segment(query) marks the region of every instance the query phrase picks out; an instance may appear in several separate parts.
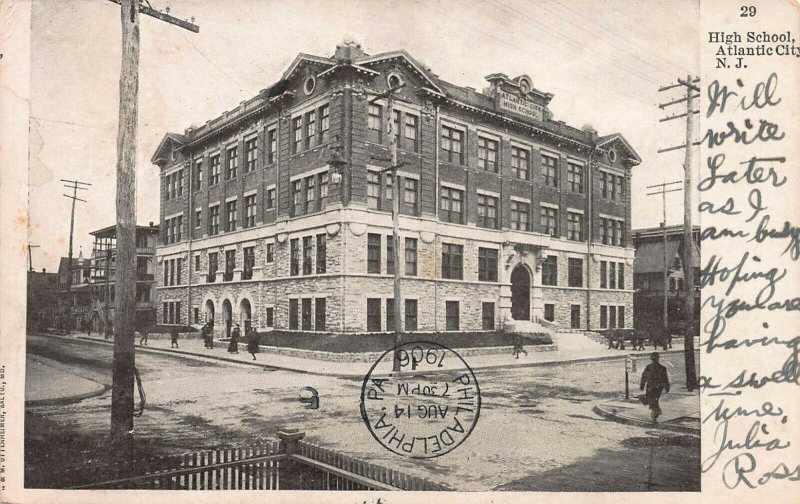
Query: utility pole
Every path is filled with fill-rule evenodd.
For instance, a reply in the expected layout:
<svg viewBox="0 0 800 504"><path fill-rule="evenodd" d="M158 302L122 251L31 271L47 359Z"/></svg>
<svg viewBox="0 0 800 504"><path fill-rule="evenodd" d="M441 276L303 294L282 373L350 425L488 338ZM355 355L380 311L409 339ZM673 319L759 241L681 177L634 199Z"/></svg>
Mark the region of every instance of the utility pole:
<svg viewBox="0 0 800 504"><path fill-rule="evenodd" d="M397 142L397 135L394 131L394 94L406 85L402 83L378 95L368 102L373 105L377 100L387 99L387 134L390 139L391 158L387 160L383 158L372 158L381 161L389 161L391 165L380 172L387 173L392 177L393 195L392 219L393 225L393 252L394 272L393 276L394 298L393 302L395 343L396 350L394 354L393 371L400 371L399 347L401 343L402 324L401 315L401 300L400 277L401 273L399 228L400 194L399 179L397 171L404 163L398 163Z"/></svg>
<svg viewBox="0 0 800 504"><path fill-rule="evenodd" d="M695 181L692 166L692 148L701 142L693 142L693 131L694 115L699 114L699 110L694 110L694 100L700 97L700 88L696 85L701 80L688 75L685 80L679 78L678 83L659 88L659 92L679 87L685 90L686 96L660 105L661 110L669 106L685 102L687 112L662 118L660 122L686 117L686 125L685 144L661 149L657 153L669 152L673 150L684 149L684 217L683 240L683 262L685 295L684 302L685 330L685 356L686 386L689 391L693 391L697 384L697 377L695 369L694 348L694 275L695 249L692 236L693 206Z"/></svg>
<svg viewBox="0 0 800 504"><path fill-rule="evenodd" d="M645 194L648 195L662 195L662 209L663 219L661 223L663 246L663 320L664 337L666 337L669 331L668 324L668 268L667 245L667 233L666 229L667 225L666 212L666 193L671 192L675 192L683 189L677 188L667 189L667 185L682 184L684 181L673 181L668 183L664 182L646 187L649 189L658 187L660 190Z"/></svg>
<svg viewBox="0 0 800 504"><path fill-rule="evenodd" d="M71 329L72 283L73 234L74 230L75 204L76 201L87 202L77 196L77 190L88 190L88 186L92 185L88 183L75 180L69 180L61 179L62 182L65 182L64 187L72 190L74 194L64 194L62 195L72 200L71 210L70 231L68 254L67 275L67 300L65 308L65 334L69 334Z"/></svg>
<svg viewBox="0 0 800 504"><path fill-rule="evenodd" d="M139 33L139 13L144 14L197 33L200 27L153 9L146 0L143 5L142 0L108 0L119 5L122 37L119 119L117 143L116 190L116 235L117 255L115 287L114 347L112 381L111 436L118 444L118 457L123 461L130 461L133 448L134 377L135 358L134 354L135 284L136 180L135 171L138 111Z"/></svg>
<svg viewBox="0 0 800 504"><path fill-rule="evenodd" d="M29 271L33 272L34 270L32 264L32 256L31 249L34 248L38 248L41 246L28 243L27 245L29 260Z"/></svg>
<svg viewBox="0 0 800 504"><path fill-rule="evenodd" d="M110 300L111 296L110 277L110 273L111 269L110 266L112 259L112 251L110 247L106 250L105 279L105 294L104 299L105 303L104 312L104 339L111 339L112 329L110 318Z"/></svg>

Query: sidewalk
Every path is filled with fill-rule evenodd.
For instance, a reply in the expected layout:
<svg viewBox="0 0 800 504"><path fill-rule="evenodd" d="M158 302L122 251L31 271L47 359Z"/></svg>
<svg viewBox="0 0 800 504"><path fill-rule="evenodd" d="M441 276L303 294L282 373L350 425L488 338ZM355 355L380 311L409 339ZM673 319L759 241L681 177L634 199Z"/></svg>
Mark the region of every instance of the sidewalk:
<svg viewBox="0 0 800 504"><path fill-rule="evenodd" d="M239 344L240 354L231 354L226 351L227 343L216 341L214 349L206 349L201 338L180 338L178 349L170 349L170 339L150 339L147 346L136 345L136 351L169 353L213 359L271 369L279 369L291 371L348 378L363 379L373 364L372 362L336 362L318 359L281 355L270 353L263 347L256 360L246 351L246 345ZM636 355L638 359L646 360L652 350L637 351L608 349L598 342L596 349L573 349L544 352L530 352L516 360L512 355L483 355L466 357L465 360L472 370L504 369L542 365L588 361L623 359L628 355ZM113 344L112 340L105 340L102 335L77 333L73 337L102 344ZM453 359L449 368L446 364L442 370L459 369L464 366ZM683 351L683 344L675 344L671 350L662 353L674 353ZM388 362L378 368L378 372L389 371L391 366Z"/></svg>
<svg viewBox="0 0 800 504"><path fill-rule="evenodd" d="M71 403L101 394L106 390L106 386L95 381L72 374L67 367L60 363L46 358L34 355L26 355L25 406L36 406Z"/></svg>
<svg viewBox="0 0 800 504"><path fill-rule="evenodd" d="M593 408L596 414L618 422L687 433L700 434L700 404L699 391L689 392L685 390L673 389L668 393L663 393L659 401L662 412L657 424L652 423L648 406L643 405L636 397L641 393L637 387L631 391L631 399L627 400L606 401L598 403Z"/></svg>

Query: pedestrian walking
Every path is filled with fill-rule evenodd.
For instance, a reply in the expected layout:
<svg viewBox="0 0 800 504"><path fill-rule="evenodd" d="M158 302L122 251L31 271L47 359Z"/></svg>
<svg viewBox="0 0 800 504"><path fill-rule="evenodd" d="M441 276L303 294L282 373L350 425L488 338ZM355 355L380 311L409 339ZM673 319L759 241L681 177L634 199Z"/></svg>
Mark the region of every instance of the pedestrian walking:
<svg viewBox="0 0 800 504"><path fill-rule="evenodd" d="M670 385L666 368L659 363L659 352L653 352L650 357L652 362L646 366L641 378L640 389L645 391L645 396L641 399L643 403L649 406L652 422L655 424L662 411L660 408L659 401L662 391L669 393Z"/></svg>
<svg viewBox="0 0 800 504"><path fill-rule="evenodd" d="M231 353L238 354L238 344L241 334L239 324L235 324L233 329L231 333L230 340L228 348L228 352Z"/></svg>
<svg viewBox="0 0 800 504"><path fill-rule="evenodd" d="M213 349L213 324L210 320L202 327L201 332L204 342L204 347L207 349Z"/></svg>
<svg viewBox="0 0 800 504"><path fill-rule="evenodd" d="M179 348L178 343L179 332L177 327L175 326L174 325L171 329L170 333L171 339L171 348Z"/></svg>
<svg viewBox="0 0 800 504"><path fill-rule="evenodd" d="M513 354L517 360L519 358L519 354L523 352L527 358L528 353L523 346L523 340L522 336L517 334L515 337L513 349Z"/></svg>
<svg viewBox="0 0 800 504"><path fill-rule="evenodd" d="M253 356L253 360L257 360L255 354L259 352L259 336L255 329L251 327L247 331L247 351Z"/></svg>
<svg viewBox="0 0 800 504"><path fill-rule="evenodd" d="M148 342L148 338L149 328L145 325L140 331L140 339L139 343L141 347L141 345L147 346Z"/></svg>

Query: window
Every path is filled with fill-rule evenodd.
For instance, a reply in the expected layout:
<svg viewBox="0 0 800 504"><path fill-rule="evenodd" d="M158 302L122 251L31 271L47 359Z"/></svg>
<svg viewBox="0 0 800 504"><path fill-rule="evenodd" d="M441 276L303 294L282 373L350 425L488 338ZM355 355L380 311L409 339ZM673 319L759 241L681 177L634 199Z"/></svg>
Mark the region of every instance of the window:
<svg viewBox="0 0 800 504"><path fill-rule="evenodd" d="M624 201L624 180L622 176L615 176L614 193L615 199L618 201Z"/></svg>
<svg viewBox="0 0 800 504"><path fill-rule="evenodd" d="M453 163L464 164L463 159L463 142L464 132L460 130L446 126L442 126L441 145L443 152L444 160Z"/></svg>
<svg viewBox="0 0 800 504"><path fill-rule="evenodd" d="M482 330L493 330L495 327L495 304L492 302L482 302Z"/></svg>
<svg viewBox="0 0 800 504"><path fill-rule="evenodd" d="M580 305L570 305L570 325L571 329L580 329L581 323L581 309Z"/></svg>
<svg viewBox="0 0 800 504"><path fill-rule="evenodd" d="M394 246L393 235L388 235L386 241L386 264L387 262L386 273L389 274L394 274Z"/></svg>
<svg viewBox="0 0 800 504"><path fill-rule="evenodd" d="M326 257L327 253L326 246L326 236L324 233L316 235L316 274L322 274L326 273Z"/></svg>
<svg viewBox="0 0 800 504"><path fill-rule="evenodd" d="M201 259L200 255L195 255L194 258L194 271L196 272L200 270L201 266Z"/></svg>
<svg viewBox="0 0 800 504"><path fill-rule="evenodd" d="M486 171L497 172L497 163L498 141L478 136L478 167Z"/></svg>
<svg viewBox="0 0 800 504"><path fill-rule="evenodd" d="M514 200L511 200L510 204L511 222L511 228L515 230L529 231L529 211L530 205L527 203Z"/></svg>
<svg viewBox="0 0 800 504"><path fill-rule="evenodd" d="M237 177L238 164L238 150L237 146L232 148L228 149L227 154L226 163L226 181Z"/></svg>
<svg viewBox="0 0 800 504"><path fill-rule="evenodd" d="M600 173L602 192L603 198L618 201L624 201L624 177L619 175L615 175L611 173L601 171Z"/></svg>
<svg viewBox="0 0 800 504"><path fill-rule="evenodd" d="M676 285L675 278L671 277L669 279L669 290L671 291L675 291L676 289Z"/></svg>
<svg viewBox="0 0 800 504"><path fill-rule="evenodd" d="M544 319L548 321L553 322L555 319L555 305L553 304L544 304Z"/></svg>
<svg viewBox="0 0 800 504"><path fill-rule="evenodd" d="M624 221L615 219L601 217L599 220L599 239L604 244L619 246L624 246L623 233L623 229L625 225Z"/></svg>
<svg viewBox="0 0 800 504"><path fill-rule="evenodd" d="M449 279L463 279L463 246L454 244L442 243L442 278Z"/></svg>
<svg viewBox="0 0 800 504"><path fill-rule="evenodd" d="M203 174L202 160L197 160L194 165L193 186L193 190L197 191L202 188L202 172Z"/></svg>
<svg viewBox="0 0 800 504"><path fill-rule="evenodd" d="M313 237L309 236L303 238L303 275L308 275L312 273L313 247Z"/></svg>
<svg viewBox="0 0 800 504"><path fill-rule="evenodd" d="M320 142L323 143L327 142L330 138L330 109L328 104L322 106L319 110L320 118Z"/></svg>
<svg viewBox="0 0 800 504"><path fill-rule="evenodd" d="M607 261L600 261L600 288L607 288Z"/></svg>
<svg viewBox="0 0 800 504"><path fill-rule="evenodd" d="M609 325L611 329L616 328L617 318L616 309L617 307L612 305L608 307L609 313Z"/></svg>
<svg viewBox="0 0 800 504"><path fill-rule="evenodd" d="M299 246L300 248L299 239L295 238L290 240L290 276L295 276L299 275L299 266L300 262L299 255L300 253Z"/></svg>
<svg viewBox="0 0 800 504"><path fill-rule="evenodd" d="M377 104L370 104L368 111L368 140L375 143L380 143L382 140L382 107Z"/></svg>
<svg viewBox="0 0 800 504"><path fill-rule="evenodd" d="M558 274L557 273L557 256L550 255L546 257L542 262L542 284L550 286L556 286Z"/></svg>
<svg viewBox="0 0 800 504"><path fill-rule="evenodd" d="M552 236L558 236L557 215L557 209L549 207L542 206L540 211L541 213L541 218L540 223L542 232Z"/></svg>
<svg viewBox="0 0 800 504"><path fill-rule="evenodd" d="M568 163L567 171L569 188L572 192L583 193L583 166L573 163Z"/></svg>
<svg viewBox="0 0 800 504"><path fill-rule="evenodd" d="M183 217L184 216L181 215L165 220L164 229L165 227L165 243L168 244L178 242L182 239Z"/></svg>
<svg viewBox="0 0 800 504"><path fill-rule="evenodd" d="M257 137L253 137L245 141L245 173L253 172L256 168L258 152L257 145Z"/></svg>
<svg viewBox="0 0 800 504"><path fill-rule="evenodd" d="M369 298L367 301L367 331L372 332L379 332L381 329L381 300L378 298Z"/></svg>
<svg viewBox="0 0 800 504"><path fill-rule="evenodd" d="M478 204L477 226L482 227L496 229L497 227L497 197L480 194L477 194Z"/></svg>
<svg viewBox="0 0 800 504"><path fill-rule="evenodd" d="M548 186L554 187L558 187L558 159L554 157L546 155L542 155L541 162L541 172L543 179L543 183Z"/></svg>
<svg viewBox="0 0 800 504"><path fill-rule="evenodd" d="M238 217L237 203L236 199L232 201L226 202L226 208L227 222L226 231L230 232L236 230Z"/></svg>
<svg viewBox="0 0 800 504"><path fill-rule="evenodd" d="M625 326L625 307L620 305L617 309L618 322L617 324L619 328L624 328Z"/></svg>
<svg viewBox="0 0 800 504"><path fill-rule="evenodd" d="M210 162L209 171L209 186L215 185L219 183L220 171L220 158L219 153L210 157L209 164Z"/></svg>
<svg viewBox="0 0 800 504"><path fill-rule="evenodd" d="M498 251L495 249L479 247L478 252L478 277L479 281L497 282L498 276Z"/></svg>
<svg viewBox="0 0 800 504"><path fill-rule="evenodd" d="M411 114L406 114L405 119L405 135L406 143L405 148L414 152L419 152L418 133L418 117Z"/></svg>
<svg viewBox="0 0 800 504"><path fill-rule="evenodd" d="M379 172L369 171L367 173L367 201L369 209L378 210L380 209L380 176Z"/></svg>
<svg viewBox="0 0 800 504"><path fill-rule="evenodd" d="M200 210L196 210L194 214L194 227L196 228L200 228L202 223L202 211Z"/></svg>
<svg viewBox="0 0 800 504"><path fill-rule="evenodd" d="M233 274L236 267L236 250L225 250L225 271L223 277L223 281L229 281L233 280Z"/></svg>
<svg viewBox="0 0 800 504"><path fill-rule="evenodd" d="M316 146L317 140L316 115L316 111L310 111L305 114L306 131L305 140L305 145L306 149L312 148Z"/></svg>
<svg viewBox="0 0 800 504"><path fill-rule="evenodd" d="M404 178L404 188L403 199L405 207L405 213L412 215L417 215L417 196L418 184L417 180L409 178Z"/></svg>
<svg viewBox="0 0 800 504"><path fill-rule="evenodd" d="M463 191L443 186L441 187L440 210L440 220L446 222L459 223L463 223L463 208L462 204L463 198Z"/></svg>
<svg viewBox="0 0 800 504"><path fill-rule="evenodd" d="M267 307L266 310L266 326L269 327L273 327L274 325L274 307Z"/></svg>
<svg viewBox="0 0 800 504"><path fill-rule="evenodd" d="M216 205L209 208L209 235L215 235L219 233L219 205Z"/></svg>
<svg viewBox="0 0 800 504"><path fill-rule="evenodd" d="M608 326L608 315L607 306L600 306L600 325L601 329L606 329Z"/></svg>
<svg viewBox="0 0 800 504"><path fill-rule="evenodd" d="M446 301L446 330L451 331L458 331L460 326L459 314L459 301Z"/></svg>
<svg viewBox="0 0 800 504"><path fill-rule="evenodd" d="M326 172L319 174L319 211L325 208L328 195L328 188L329 174Z"/></svg>
<svg viewBox="0 0 800 504"><path fill-rule="evenodd" d="M317 331L324 331L326 328L326 298L315 298L314 317L315 319L314 328Z"/></svg>
<svg viewBox="0 0 800 504"><path fill-rule="evenodd" d="M384 198L387 203L391 203L393 199L394 193L394 177L390 175L392 174L388 174L384 177L385 183Z"/></svg>
<svg viewBox="0 0 800 504"><path fill-rule="evenodd" d="M216 278L216 274L218 270L218 252L212 252L208 254L208 259L209 265L208 269L207 282L211 283L215 282Z"/></svg>
<svg viewBox="0 0 800 504"><path fill-rule="evenodd" d="M255 226L256 220L257 211L256 204L257 194L253 194L245 197L245 219L244 226L246 228Z"/></svg>
<svg viewBox="0 0 800 504"><path fill-rule="evenodd" d="M368 273L374 273L379 274L381 271L381 236L378 234L368 233L367 258Z"/></svg>
<svg viewBox="0 0 800 504"><path fill-rule="evenodd" d="M610 262L609 265L609 288L614 289L616 289L616 263L614 262Z"/></svg>
<svg viewBox="0 0 800 504"><path fill-rule="evenodd" d="M201 322L200 317L200 312L199 308L195 307L193 310L193 321L195 324L199 324Z"/></svg>
<svg viewBox="0 0 800 504"><path fill-rule="evenodd" d="M624 263L619 263L618 266L618 277L617 288L620 289L625 289L624 276Z"/></svg>
<svg viewBox="0 0 800 504"><path fill-rule="evenodd" d="M302 300L302 330L306 331L311 330L312 326L312 299L306 298Z"/></svg>
<svg viewBox="0 0 800 504"><path fill-rule="evenodd" d="M583 260L579 258L568 258L568 287L583 287Z"/></svg>
<svg viewBox="0 0 800 504"><path fill-rule="evenodd" d="M266 246L266 263L270 263L274 262L274 251L275 247L274 243L267 243Z"/></svg>
<svg viewBox="0 0 800 504"><path fill-rule="evenodd" d="M386 298L386 331L394 331L395 329L394 298Z"/></svg>
<svg viewBox="0 0 800 504"><path fill-rule="evenodd" d="M267 131L267 164L272 164L275 162L277 153L277 130L274 128Z"/></svg>
<svg viewBox="0 0 800 504"><path fill-rule="evenodd" d="M292 135L293 140L292 145L292 152L295 153L300 152L302 145L302 131L303 125L302 116L299 116L292 119Z"/></svg>
<svg viewBox="0 0 800 504"><path fill-rule="evenodd" d="M247 280L252 279L253 275L253 270L255 263L255 258L254 247L243 247L243 264L242 279Z"/></svg>
<svg viewBox="0 0 800 504"><path fill-rule="evenodd" d="M614 232L613 245L620 246L624 246L623 234L623 230L624 222L620 220L616 220L614 223Z"/></svg>
<svg viewBox="0 0 800 504"><path fill-rule="evenodd" d="M176 285L180 285L182 284L182 280L181 279L182 273L183 259L178 257L175 261L175 271L176 275L174 280Z"/></svg>
<svg viewBox="0 0 800 504"><path fill-rule="evenodd" d="M276 188L269 188L266 192L266 198L265 206L267 210L273 209L275 208L276 194Z"/></svg>
<svg viewBox="0 0 800 504"><path fill-rule="evenodd" d="M297 330L299 327L299 299L289 299L289 330Z"/></svg>
<svg viewBox="0 0 800 504"><path fill-rule="evenodd" d="M405 238L405 276L417 276L417 239L413 238Z"/></svg>
<svg viewBox="0 0 800 504"><path fill-rule="evenodd" d="M529 163L529 150L511 146L511 164L514 175L518 178L524 180L529 180L529 172L530 168Z"/></svg>
<svg viewBox="0 0 800 504"><path fill-rule="evenodd" d="M405 331L416 331L418 328L418 311L417 313L418 305L416 299L406 299L405 302L404 327Z"/></svg>
<svg viewBox="0 0 800 504"><path fill-rule="evenodd" d="M579 213L575 212L567 212L567 221L568 227L567 232L567 236L569 240L580 241L582 238L582 225L583 215Z"/></svg>
<svg viewBox="0 0 800 504"><path fill-rule="evenodd" d="M401 128L401 118L402 114L399 110L394 110L394 119L392 125L392 130L398 145L398 148L402 148L402 134L403 132Z"/></svg>
<svg viewBox="0 0 800 504"><path fill-rule="evenodd" d="M292 182L292 208L294 215L298 215L300 209L302 194L302 180L296 180Z"/></svg>
<svg viewBox="0 0 800 504"><path fill-rule="evenodd" d="M307 213L315 211L316 189L316 182L314 176L310 176L305 178L306 192L306 198L304 212Z"/></svg>

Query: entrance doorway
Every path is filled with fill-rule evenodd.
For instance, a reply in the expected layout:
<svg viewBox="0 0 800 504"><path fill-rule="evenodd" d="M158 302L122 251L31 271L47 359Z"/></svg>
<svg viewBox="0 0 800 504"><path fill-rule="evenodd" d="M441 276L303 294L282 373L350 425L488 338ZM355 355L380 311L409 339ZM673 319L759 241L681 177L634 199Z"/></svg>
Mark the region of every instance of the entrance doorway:
<svg viewBox="0 0 800 504"><path fill-rule="evenodd" d="M251 305L248 299L244 298L240 303L240 324L243 329L247 332L250 328L251 324Z"/></svg>
<svg viewBox="0 0 800 504"><path fill-rule="evenodd" d="M513 320L530 320L530 295L531 277L526 267L522 265L518 265L512 272L511 277L511 312Z"/></svg>
<svg viewBox="0 0 800 504"><path fill-rule="evenodd" d="M232 308L231 304L229 300L225 299L222 304L222 314L225 336L226 338L230 337L231 328L232 324Z"/></svg>

